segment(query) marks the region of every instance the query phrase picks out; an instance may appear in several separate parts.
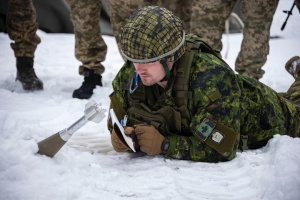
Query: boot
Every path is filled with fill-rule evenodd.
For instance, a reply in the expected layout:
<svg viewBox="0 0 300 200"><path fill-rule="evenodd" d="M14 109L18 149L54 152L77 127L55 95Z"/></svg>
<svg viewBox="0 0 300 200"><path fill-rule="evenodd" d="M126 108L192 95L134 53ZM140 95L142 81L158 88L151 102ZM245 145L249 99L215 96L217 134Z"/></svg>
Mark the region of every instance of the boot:
<svg viewBox="0 0 300 200"><path fill-rule="evenodd" d="M83 99L88 99L92 96L93 92L97 85L100 86L102 86L101 78L102 80L102 78L100 74L95 74L93 70L85 68L84 73L84 80L80 88L74 90L72 97L74 98Z"/></svg>
<svg viewBox="0 0 300 200"><path fill-rule="evenodd" d="M16 80L20 81L24 90L34 91L35 90L43 90L43 83L36 75L33 66L34 61L33 58L29 57L17 57L16 60L17 73Z"/></svg>
<svg viewBox="0 0 300 200"><path fill-rule="evenodd" d="M287 61L286 66L285 64L285 68L295 79L295 80L299 78L300 76L300 58L299 56L295 56L293 57Z"/></svg>

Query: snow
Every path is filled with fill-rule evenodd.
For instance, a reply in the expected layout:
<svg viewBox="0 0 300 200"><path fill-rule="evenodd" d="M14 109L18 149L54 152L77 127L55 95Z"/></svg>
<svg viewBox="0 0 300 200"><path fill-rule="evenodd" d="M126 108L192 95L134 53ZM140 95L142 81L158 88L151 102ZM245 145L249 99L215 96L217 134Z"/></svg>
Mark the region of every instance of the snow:
<svg viewBox="0 0 300 200"><path fill-rule="evenodd" d="M71 97L73 90L81 85L83 78L78 75L78 67L80 63L74 58L74 34L48 34L38 31L42 41L36 52L35 65L36 74L44 81L44 90L36 92L24 92L19 82L15 82L15 58L10 46L10 40L6 34L0 32L0 61L1 65L0 90L0 200L80 200L151 199L162 200L169 199L180 200L184 199L245 200L271 199L282 200L300 200L300 139L277 135L263 148L256 150L251 150L237 153L236 159L229 162L213 164L169 159L158 156L144 156L140 154L118 153L114 151L110 142L110 135L106 126L106 119L97 124L90 122L76 132L61 150L52 158L37 154L38 148L37 143L42 140L67 127L83 116L84 106L92 99L101 104L108 114L109 102L108 96L112 91L111 82L123 62L113 37L103 36L108 48L107 58L103 64L106 68L103 78L103 88L98 86L90 100L78 100ZM280 0L271 30L272 35L280 38L270 40L270 53L264 68L267 74L260 80L280 93L287 90L293 81L292 77L285 71L284 66L287 60L295 55L300 55L300 16L296 7L283 32L279 29L287 16L281 10L290 10L293 0ZM242 37L241 33L223 37L224 49L222 53L224 55L227 48L227 41L230 45L226 61L233 66L240 47Z"/></svg>

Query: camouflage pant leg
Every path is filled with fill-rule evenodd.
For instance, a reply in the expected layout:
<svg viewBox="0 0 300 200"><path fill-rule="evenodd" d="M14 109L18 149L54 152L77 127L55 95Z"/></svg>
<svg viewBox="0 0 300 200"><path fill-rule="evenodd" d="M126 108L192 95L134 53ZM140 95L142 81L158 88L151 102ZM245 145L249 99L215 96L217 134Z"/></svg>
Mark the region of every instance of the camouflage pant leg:
<svg viewBox="0 0 300 200"><path fill-rule="evenodd" d="M297 79L291 86L287 92L286 93L285 97L296 104L298 104L300 107L300 79Z"/></svg>
<svg viewBox="0 0 300 200"><path fill-rule="evenodd" d="M191 12L193 0L184 0L186 1L180 0L143 0L142 6L146 6L155 5L162 7L164 7L171 11L182 20L185 32L188 33L190 33L191 19Z"/></svg>
<svg viewBox="0 0 300 200"><path fill-rule="evenodd" d="M79 73L83 74L84 67L94 70L94 72L99 74L103 73L105 69L101 63L105 59L107 51L107 47L103 39L101 34L100 23L101 0L96 1L94 0L67 0L71 8L71 20L73 24L74 28L75 38L75 55L78 60L82 62L82 66L79 67Z"/></svg>
<svg viewBox="0 0 300 200"><path fill-rule="evenodd" d="M285 114L286 120L287 134L293 137L300 137L300 79L299 79L294 82L286 93L281 95L285 98L280 98L282 103L282 107Z"/></svg>
<svg viewBox="0 0 300 200"><path fill-rule="evenodd" d="M195 33L205 40L212 48L218 50L222 51L222 43L221 39L223 34L225 30L225 21L227 20L231 13L235 4L236 0L194 0L192 10L191 33Z"/></svg>
<svg viewBox="0 0 300 200"><path fill-rule="evenodd" d="M11 43L11 47L13 50L16 57L33 57L38 44L42 41L40 39L37 35L36 32L38 28L37 18L35 9L33 5L32 0L8 0L7 24L7 28L10 39L14 40L14 43Z"/></svg>
<svg viewBox="0 0 300 200"><path fill-rule="evenodd" d="M192 0L188 0L184 1L180 0L144 0L142 5L145 6L155 5L167 8L168 9L171 11L182 20L185 32L188 33L190 33L191 19Z"/></svg>
<svg viewBox="0 0 300 200"><path fill-rule="evenodd" d="M191 20L192 16L191 12L193 0L184 0L186 1L178 0L174 1L170 0L169 6L170 4L170 10L177 16L182 20L184 29L186 33L192 33L190 32L191 28Z"/></svg>
<svg viewBox="0 0 300 200"><path fill-rule="evenodd" d="M254 0L250 1L246 0L241 1L241 9L243 21L244 22L243 39L241 46L241 49L238 55L235 65L235 70L240 74L246 75L258 79L263 77L264 71L260 68L265 64L269 50L270 29L272 22L274 13L275 13L279 0Z"/></svg>
<svg viewBox="0 0 300 200"><path fill-rule="evenodd" d="M125 25L128 18L138 9L141 4L141 0L109 0L108 3L109 12L110 16L110 20L114 35L115 38L118 46L119 52L121 53L121 49L120 40L121 35L123 26ZM127 60L123 57L122 53L121 56L122 56L124 61Z"/></svg>

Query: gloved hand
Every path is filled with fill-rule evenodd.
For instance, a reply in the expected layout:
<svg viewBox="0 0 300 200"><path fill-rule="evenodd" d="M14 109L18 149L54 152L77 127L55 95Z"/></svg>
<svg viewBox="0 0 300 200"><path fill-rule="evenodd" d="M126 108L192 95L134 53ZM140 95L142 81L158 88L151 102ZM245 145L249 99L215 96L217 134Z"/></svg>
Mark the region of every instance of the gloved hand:
<svg viewBox="0 0 300 200"><path fill-rule="evenodd" d="M130 150L131 150L125 143L124 144L120 138L119 138L114 129L113 128L111 135L111 140L112 146L113 146L115 151L120 152L124 152ZM124 133L133 139L135 149L136 148L138 148L137 145L137 140L134 132L134 128L132 127L125 127L124 129Z"/></svg>
<svg viewBox="0 0 300 200"><path fill-rule="evenodd" d="M162 152L161 148L162 144L165 139L165 137L159 133L159 132L154 126L150 125L139 125L135 127L135 133L137 137L138 142L141 151L150 155L161 154Z"/></svg>

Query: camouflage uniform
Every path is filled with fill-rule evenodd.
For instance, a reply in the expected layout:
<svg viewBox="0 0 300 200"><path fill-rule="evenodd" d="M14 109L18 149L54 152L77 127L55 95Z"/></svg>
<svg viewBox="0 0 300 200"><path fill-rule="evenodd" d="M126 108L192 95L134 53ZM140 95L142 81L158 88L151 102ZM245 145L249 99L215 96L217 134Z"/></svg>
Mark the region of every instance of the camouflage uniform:
<svg viewBox="0 0 300 200"><path fill-rule="evenodd" d="M162 7L164 7L171 11L183 21L183 23L184 29L186 33L190 33L191 13L191 8L193 4L192 0L184 0L186 1L178 0L143 0L142 6L146 6L155 5Z"/></svg>
<svg viewBox="0 0 300 200"><path fill-rule="evenodd" d="M7 25L7 29L9 37L15 42L11 43L11 48L13 49L16 60L17 73L16 76L16 81L20 81L24 90L30 91L39 90L43 90L43 83L37 76L34 69L34 56L37 46L41 41L39 37L36 33L38 26L37 17L35 9L32 0L8 0Z"/></svg>
<svg viewBox="0 0 300 200"><path fill-rule="evenodd" d="M296 80L286 94L281 95L262 83L253 78L235 74L233 70L207 45L197 36L192 34L184 35L182 23L179 19L166 9L155 6L150 6L141 9L134 13L124 27L121 39L121 46L123 54L128 60L120 70L112 82L113 92L110 96L111 100L111 106L120 120L125 115L129 116L127 126L133 127L139 124L146 124L154 126L157 131L169 141L169 148L163 154L168 157L180 159L208 162L228 161L234 158L238 149L246 149L245 146L251 149L261 148L276 134L284 134L294 137L300 137L300 78ZM139 82L132 62L139 63L147 63L160 61L166 72L163 62L174 62L165 88L160 88L157 84L146 86ZM298 60L292 59L290 63L297 66ZM288 70L292 75L299 71ZM112 131L111 123L108 123L108 129Z"/></svg>
<svg viewBox="0 0 300 200"><path fill-rule="evenodd" d="M113 33L117 43L119 51L120 51L120 36L122 32L122 29L125 24L127 20L131 15L131 14L139 8L142 0L109 0L108 3L109 12L110 16L110 20L113 31ZM121 7L122 11L120 13L120 9ZM122 58L126 60L124 57Z"/></svg>
<svg viewBox="0 0 300 200"><path fill-rule="evenodd" d="M241 0L241 10L242 18L244 23L243 38L241 49L236 60L235 69L238 73L259 79L263 76L264 72L261 68L265 64L269 50L270 29L273 17L279 1L277 0L257 0L253 1ZM206 0L204 1L194 0L192 11L191 33L197 34L210 44L215 49L222 50L221 38L225 28L224 24L230 15L237 0Z"/></svg>
<svg viewBox="0 0 300 200"><path fill-rule="evenodd" d="M7 29L10 39L14 40L14 43L11 43L11 47L14 51L15 57L29 57L33 58L37 46L41 41L36 33L38 26L36 12L33 5L32 0L9 0L7 16Z"/></svg>
<svg viewBox="0 0 300 200"><path fill-rule="evenodd" d="M71 19L74 26L75 40L75 55L78 60L82 62L82 64L79 68L79 72L82 76L84 73L84 67L93 70L97 74L102 74L106 68L101 64L105 59L107 51L107 47L102 37L100 28L100 24L101 0L96 1L92 0L67 0L71 8Z"/></svg>
<svg viewBox="0 0 300 200"><path fill-rule="evenodd" d="M190 77L190 86L189 91L192 91L193 98L188 101L188 109L192 117L189 134L177 132L170 132L165 134L170 141L170 147L166 155L171 158L184 159L207 162L212 162L225 161L233 159L239 146L243 146L242 141L238 137L234 142L234 148L227 156L223 156L197 137L197 132L204 118L213 119L226 126L238 133L248 136L248 148L253 149L263 147L275 134L285 134L295 137L300 137L300 80L296 81L288 92L286 97L293 97L293 102L277 94L274 90L252 78L236 75L225 62L210 54L199 52L194 57ZM121 109L123 114L128 114L129 107L128 90L120 87L129 81L134 68L131 62L126 62L113 81L113 88L114 92L111 96L112 101L111 105L114 110ZM172 93L174 79L168 82L166 91L158 97L154 103L148 100L154 98L147 95L144 102L138 102L158 110L166 106L176 107ZM129 126L135 125L131 123L129 118ZM217 93L219 97L212 97ZM141 85L138 87L145 87ZM169 122L173 124L176 122Z"/></svg>

